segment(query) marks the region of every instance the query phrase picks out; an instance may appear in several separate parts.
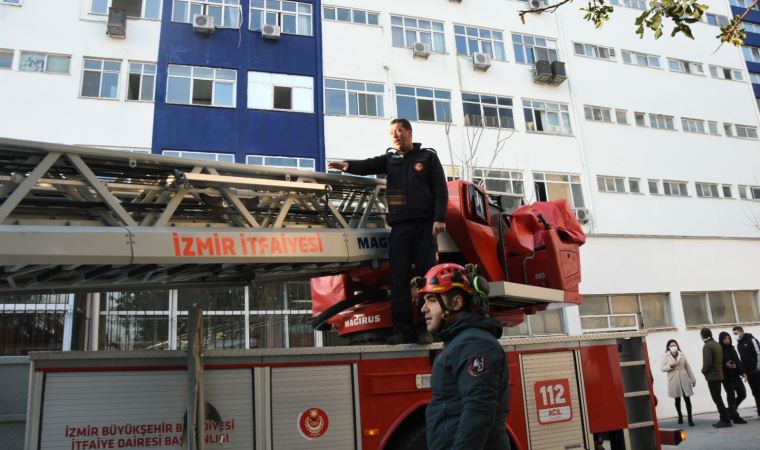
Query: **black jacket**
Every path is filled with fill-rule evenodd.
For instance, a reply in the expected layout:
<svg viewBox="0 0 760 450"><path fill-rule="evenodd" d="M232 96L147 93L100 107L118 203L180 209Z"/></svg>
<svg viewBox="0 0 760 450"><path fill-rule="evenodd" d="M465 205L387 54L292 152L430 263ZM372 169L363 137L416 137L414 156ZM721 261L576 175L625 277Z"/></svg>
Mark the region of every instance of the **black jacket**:
<svg viewBox="0 0 760 450"><path fill-rule="evenodd" d="M502 333L502 325L493 318L480 315L468 314L447 327L441 334L445 347L434 361L431 379L432 399L426 410L426 426L428 450L451 449L503 449L507 447L506 418L508 411L508 369L504 352L497 339Z"/></svg>
<svg viewBox="0 0 760 450"><path fill-rule="evenodd" d="M364 160L350 160L347 172L360 175L387 174L386 198L388 203L390 225L408 220L421 219L428 219L441 222L445 221L448 198L445 175L436 153L431 149L423 149L419 143L414 143L414 148L404 155L394 149L388 149L385 154Z"/></svg>
<svg viewBox="0 0 760 450"><path fill-rule="evenodd" d="M744 333L741 339L739 339L737 346L739 355L741 358L744 368L747 373L759 370L758 361L758 356L760 356L760 342L750 333Z"/></svg>
<svg viewBox="0 0 760 450"><path fill-rule="evenodd" d="M722 365L724 374L724 379L731 379L739 377L744 372L741 361L733 345L730 344L726 345L723 342L725 337L731 337L727 332L721 332L719 336L719 341L722 347L723 351ZM732 369L726 365L730 362L736 363L736 367Z"/></svg>

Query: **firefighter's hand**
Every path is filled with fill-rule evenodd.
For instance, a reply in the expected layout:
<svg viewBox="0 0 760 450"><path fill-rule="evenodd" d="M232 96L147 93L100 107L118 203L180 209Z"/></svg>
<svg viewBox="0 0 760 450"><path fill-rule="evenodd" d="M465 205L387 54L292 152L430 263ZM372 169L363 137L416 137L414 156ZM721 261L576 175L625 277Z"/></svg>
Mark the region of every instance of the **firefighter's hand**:
<svg viewBox="0 0 760 450"><path fill-rule="evenodd" d="M441 222L437 221L433 223L433 225L432 232L433 236L437 236L440 233L445 232L446 228L445 222Z"/></svg>
<svg viewBox="0 0 760 450"><path fill-rule="evenodd" d="M342 171L346 171L349 167L349 163L344 161L335 161L337 162L332 162L328 163L328 168L331 169L337 169Z"/></svg>

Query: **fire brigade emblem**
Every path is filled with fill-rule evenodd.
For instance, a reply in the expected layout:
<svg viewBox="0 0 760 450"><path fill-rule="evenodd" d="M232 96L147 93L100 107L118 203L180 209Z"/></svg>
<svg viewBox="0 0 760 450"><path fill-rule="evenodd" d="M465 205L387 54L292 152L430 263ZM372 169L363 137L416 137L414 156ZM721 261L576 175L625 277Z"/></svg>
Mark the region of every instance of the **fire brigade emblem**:
<svg viewBox="0 0 760 450"><path fill-rule="evenodd" d="M480 376L488 372L485 356L483 355L473 355L468 360L468 371L471 376L476 377Z"/></svg>
<svg viewBox="0 0 760 450"><path fill-rule="evenodd" d="M415 171L420 172L424 170L424 164L421 162L417 162L416 164L415 162L414 169Z"/></svg>
<svg viewBox="0 0 760 450"><path fill-rule="evenodd" d="M319 408L309 408L300 414L298 420L299 430L301 434L305 439L310 440L318 438L322 436L327 432L329 425L329 421L328 416L325 411Z"/></svg>

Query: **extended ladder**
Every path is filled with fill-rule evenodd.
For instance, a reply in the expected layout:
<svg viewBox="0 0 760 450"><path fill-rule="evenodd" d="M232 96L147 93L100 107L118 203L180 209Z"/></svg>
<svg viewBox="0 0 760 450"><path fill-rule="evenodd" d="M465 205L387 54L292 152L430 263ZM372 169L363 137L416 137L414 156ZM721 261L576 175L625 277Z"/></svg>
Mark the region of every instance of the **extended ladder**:
<svg viewBox="0 0 760 450"><path fill-rule="evenodd" d="M345 271L349 267L387 258L384 180L171 157L83 147L0 139L0 292L56 290L75 291L99 289L225 285L290 278L302 278Z"/></svg>

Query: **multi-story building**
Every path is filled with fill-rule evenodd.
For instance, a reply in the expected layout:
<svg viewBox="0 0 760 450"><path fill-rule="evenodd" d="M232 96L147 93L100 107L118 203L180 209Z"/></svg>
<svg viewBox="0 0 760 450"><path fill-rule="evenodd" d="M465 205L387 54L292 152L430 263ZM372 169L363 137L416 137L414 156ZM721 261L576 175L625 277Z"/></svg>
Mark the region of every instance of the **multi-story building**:
<svg viewBox="0 0 760 450"><path fill-rule="evenodd" d="M742 49L747 69L749 73L749 79L752 84L754 97L760 110L760 6L755 5L743 19L742 26L746 35ZM734 17L738 15L741 16L754 2L746 0L730 0L730 16ZM721 18L716 20L722 21L725 19Z"/></svg>
<svg viewBox="0 0 760 450"><path fill-rule="evenodd" d="M326 161L370 157L385 151L389 119L402 116L412 121L416 140L436 149L450 176L482 180L491 192L522 196L525 202L567 198L583 222L589 238L583 250L583 306L539 313L506 333L513 335L593 332L639 328L649 330L650 360L657 368L667 340L677 338L697 371L702 361L698 329L708 325L717 332L739 322L758 332L760 272L753 260L760 251L760 118L755 101L747 50L724 45L716 53L718 26L733 12L726 1L711 0L706 22L693 24L695 39L636 37L633 22L645 2L615 0L611 21L597 30L573 7L563 7L555 14L528 14L524 25L517 14L530 4L511 0L328 1L200 0L67 0L50 5L40 0L0 0L0 136L324 171ZM3 336L1 353L12 354L36 348L71 349L182 348L188 305L201 298L209 313L210 345L237 348L326 344L333 338L308 329L309 293L304 283L295 283L199 292L188 290L4 298L0 319L4 329L23 330ZM108 6L128 8L126 40L106 35ZM705 382L697 384L695 411L712 408ZM212 34L192 22L196 13L212 16L216 27ZM667 398L665 375L654 373L657 397ZM673 414L671 401L660 401L660 414ZM279 40L269 31L264 25L280 26Z"/></svg>

